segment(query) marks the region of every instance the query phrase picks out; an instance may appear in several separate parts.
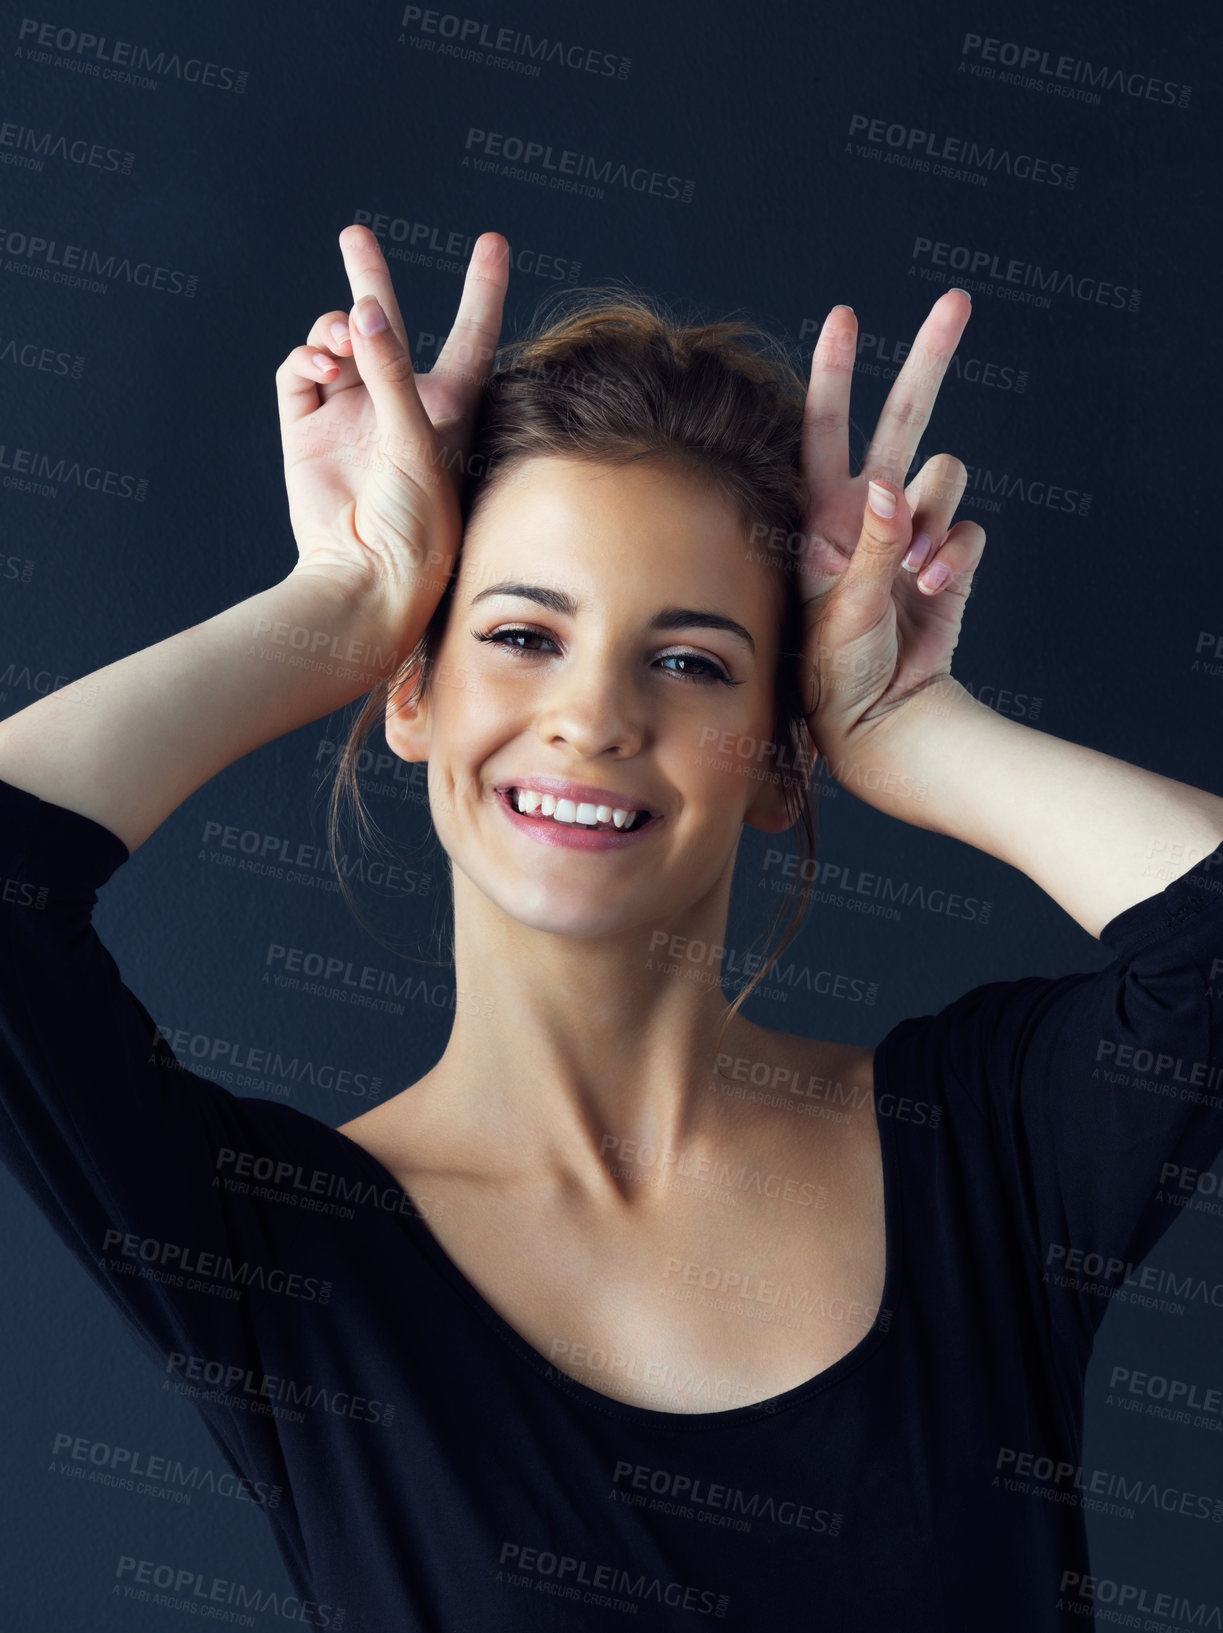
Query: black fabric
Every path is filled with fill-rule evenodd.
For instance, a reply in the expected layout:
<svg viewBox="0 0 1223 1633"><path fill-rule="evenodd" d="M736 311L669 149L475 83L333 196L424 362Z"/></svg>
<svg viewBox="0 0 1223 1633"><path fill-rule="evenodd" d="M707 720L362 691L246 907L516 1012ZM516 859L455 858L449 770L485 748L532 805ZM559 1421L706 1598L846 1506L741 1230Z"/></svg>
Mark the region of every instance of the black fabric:
<svg viewBox="0 0 1223 1633"><path fill-rule="evenodd" d="M981 984L937 1013L901 1021L876 1048L876 1112L883 1152L889 1259L882 1307L855 1347L828 1371L769 1401L693 1414L628 1406L567 1377L521 1339L460 1273L392 1174L353 1141L288 1104L233 1094L178 1064L91 925L98 890L129 857L123 842L95 821L0 781L0 1157L161 1368L193 1399L233 1469L285 1497L267 1513L295 1590L313 1605L314 1624L356 1633L587 1628L686 1626L1024 1630L1091 1625L1058 1604L1063 1571L1087 1572L1085 1508L1124 1499L1081 1465L1082 1379L1109 1297L1160 1299L1169 1290L1166 1268L1140 1264L1186 1203L1185 1174L1209 1168L1223 1143L1223 847L1101 931L1114 960L1098 973ZM835 1091L808 1112L836 1115Z"/></svg>

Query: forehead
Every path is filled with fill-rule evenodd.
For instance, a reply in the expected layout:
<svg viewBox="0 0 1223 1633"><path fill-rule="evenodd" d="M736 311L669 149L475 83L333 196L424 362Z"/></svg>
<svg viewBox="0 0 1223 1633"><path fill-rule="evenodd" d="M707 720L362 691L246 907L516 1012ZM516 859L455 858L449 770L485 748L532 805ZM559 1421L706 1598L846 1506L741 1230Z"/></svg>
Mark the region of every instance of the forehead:
<svg viewBox="0 0 1223 1633"><path fill-rule="evenodd" d="M459 585L473 593L509 568L584 593L612 590L652 601L695 588L772 613L776 608L777 575L752 557L749 529L732 501L713 484L674 462L652 457L621 466L547 455L521 462L484 497L464 535Z"/></svg>

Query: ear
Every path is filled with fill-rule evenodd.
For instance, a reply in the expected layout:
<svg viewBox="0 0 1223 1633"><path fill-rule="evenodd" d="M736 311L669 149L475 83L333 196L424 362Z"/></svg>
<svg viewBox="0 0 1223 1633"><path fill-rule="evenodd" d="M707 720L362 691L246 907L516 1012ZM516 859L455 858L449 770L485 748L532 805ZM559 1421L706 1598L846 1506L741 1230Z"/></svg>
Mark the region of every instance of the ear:
<svg viewBox="0 0 1223 1633"><path fill-rule="evenodd" d="M429 756L430 723L427 689L416 708L409 701L419 675L414 671L388 697L384 720L384 730L388 746L400 758L409 762L427 761Z"/></svg>
<svg viewBox="0 0 1223 1633"><path fill-rule="evenodd" d="M767 775L761 778L758 793L744 815L744 822L765 832L778 833L785 831L794 825L798 818L787 810L784 787L781 781ZM818 775L820 756L809 736L806 741L810 759L810 776L813 781Z"/></svg>
<svg viewBox="0 0 1223 1633"><path fill-rule="evenodd" d="M761 784L760 791L744 815L744 823L769 833L780 833L794 825L795 816L787 810L784 790L781 784L765 778Z"/></svg>

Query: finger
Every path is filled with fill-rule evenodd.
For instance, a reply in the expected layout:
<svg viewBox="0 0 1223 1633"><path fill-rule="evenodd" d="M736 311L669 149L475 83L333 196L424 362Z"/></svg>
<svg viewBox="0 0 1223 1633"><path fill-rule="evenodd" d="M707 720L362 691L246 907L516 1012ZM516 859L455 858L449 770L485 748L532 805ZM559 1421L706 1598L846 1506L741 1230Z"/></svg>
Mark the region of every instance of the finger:
<svg viewBox="0 0 1223 1633"><path fill-rule="evenodd" d="M321 403L320 388L337 382L341 368L353 366L347 361L342 365L313 346L303 345L293 349L278 368L275 376L280 424L283 430L299 422L317 409Z"/></svg>
<svg viewBox="0 0 1223 1633"><path fill-rule="evenodd" d="M312 326L307 339L307 346L315 350L316 358L324 372L322 376L324 383L319 392L320 400L325 403L338 392L361 384L361 377L355 362L347 312L337 310L321 315ZM331 359L335 366L328 370L325 359Z"/></svg>
<svg viewBox="0 0 1223 1633"><path fill-rule="evenodd" d="M952 518L961 500L967 480L967 469L963 462L945 453L931 457L905 491L907 501L913 514L913 535L910 548L901 562L901 569L915 575L939 548L950 526Z"/></svg>
<svg viewBox="0 0 1223 1633"><path fill-rule="evenodd" d="M437 458L439 441L430 417L421 401L407 344L393 327L376 297L364 296L350 314L349 329L353 344L353 361L374 408L378 451L402 471L410 470L417 479L442 476L444 468Z"/></svg>
<svg viewBox="0 0 1223 1633"><path fill-rule="evenodd" d="M307 344L330 351L337 355L351 355L351 339L348 328L348 311L338 309L322 314L313 324L307 337Z"/></svg>
<svg viewBox="0 0 1223 1633"><path fill-rule="evenodd" d="M825 320L813 354L809 384L803 414L801 465L803 481L812 495L827 484L844 480L849 474L848 432L850 399L857 340L857 319L851 308L842 305L834 307Z"/></svg>
<svg viewBox="0 0 1223 1633"><path fill-rule="evenodd" d="M961 290L951 289L940 296L919 329L910 350L886 400L862 468L867 475L897 482L903 481L915 455L922 432L928 424L943 377L971 313L971 298Z"/></svg>
<svg viewBox="0 0 1223 1633"><path fill-rule="evenodd" d="M919 591L926 596L953 595L965 600L970 593L974 576L982 556L986 539L985 531L979 524L966 520L957 524L946 536L936 553L929 558L914 581Z"/></svg>
<svg viewBox="0 0 1223 1633"><path fill-rule="evenodd" d="M510 247L503 235L489 231L478 238L469 263L455 322L429 375L444 378L453 393L454 402L445 401L442 420L465 417L474 406L491 373L500 334L509 273Z"/></svg>
<svg viewBox="0 0 1223 1633"><path fill-rule="evenodd" d="M864 507L862 529L850 560L830 596L841 613L848 609L854 635L867 630L883 617L890 602L893 582L912 535L912 518L906 498L899 485L872 479L867 485L867 501Z"/></svg>
<svg viewBox="0 0 1223 1633"><path fill-rule="evenodd" d="M369 228L353 223L339 234L339 241L353 296L354 306L367 296L373 296L387 315L391 327L406 349L408 344L406 328L400 313L389 270L376 235Z"/></svg>

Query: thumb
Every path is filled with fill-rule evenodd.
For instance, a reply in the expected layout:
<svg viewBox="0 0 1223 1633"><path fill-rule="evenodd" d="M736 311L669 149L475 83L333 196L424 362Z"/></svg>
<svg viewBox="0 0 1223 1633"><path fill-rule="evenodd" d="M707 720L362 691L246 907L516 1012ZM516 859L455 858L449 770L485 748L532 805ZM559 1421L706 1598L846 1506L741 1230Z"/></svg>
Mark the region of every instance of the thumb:
<svg viewBox="0 0 1223 1633"><path fill-rule="evenodd" d="M912 535L912 515L903 491L899 485L883 479L873 479L868 482L861 532L851 558L836 587L837 600L851 604L867 625L883 614L890 599L892 586L900 563L907 550Z"/></svg>
<svg viewBox="0 0 1223 1633"><path fill-rule="evenodd" d="M399 469L411 469L418 475L436 456L437 436L420 398L408 344L394 330L376 297L370 295L359 300L350 313L349 328L356 366L373 404L377 421L377 446Z"/></svg>

